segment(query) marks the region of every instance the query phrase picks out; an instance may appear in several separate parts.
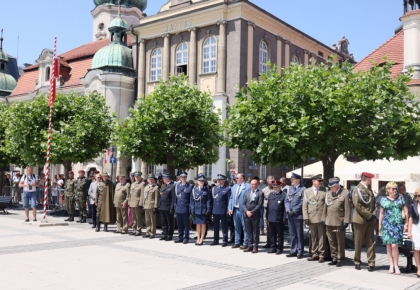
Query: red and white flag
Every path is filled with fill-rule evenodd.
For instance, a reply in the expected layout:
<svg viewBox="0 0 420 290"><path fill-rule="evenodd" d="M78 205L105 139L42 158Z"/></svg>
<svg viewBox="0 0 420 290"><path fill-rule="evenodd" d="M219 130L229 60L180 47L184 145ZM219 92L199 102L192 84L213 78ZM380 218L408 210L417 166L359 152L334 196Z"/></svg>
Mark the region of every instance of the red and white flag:
<svg viewBox="0 0 420 290"><path fill-rule="evenodd" d="M105 164L110 161L111 154L111 150L109 149L107 149L104 155L104 162Z"/></svg>
<svg viewBox="0 0 420 290"><path fill-rule="evenodd" d="M56 78L57 80L59 74L58 63L58 59L56 53L56 45L57 39L55 36L54 41L54 51L53 60L50 78L50 95L48 105L51 106L52 106L54 101L55 101L56 95Z"/></svg>

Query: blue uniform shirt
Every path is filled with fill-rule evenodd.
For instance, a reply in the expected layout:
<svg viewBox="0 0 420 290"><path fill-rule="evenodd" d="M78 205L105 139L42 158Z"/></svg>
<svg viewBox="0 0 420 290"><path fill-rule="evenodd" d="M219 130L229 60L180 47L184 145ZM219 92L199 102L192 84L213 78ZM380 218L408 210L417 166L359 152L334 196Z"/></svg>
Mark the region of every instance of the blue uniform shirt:
<svg viewBox="0 0 420 290"><path fill-rule="evenodd" d="M223 186L215 186L213 189L212 195L213 201L213 214L216 214L220 215L227 214L228 208L229 199L231 194L231 190L229 187Z"/></svg>
<svg viewBox="0 0 420 290"><path fill-rule="evenodd" d="M208 187L203 187L200 189L199 187L195 187L192 192L191 197L190 204L191 212L195 214L206 214L207 212L211 212L211 196Z"/></svg>
<svg viewBox="0 0 420 290"><path fill-rule="evenodd" d="M175 213L181 214L185 214L189 213L190 209L190 203L191 199L192 189L193 188L191 184L187 183L183 185L181 183L177 183L176 185L175 192L175 197L174 201Z"/></svg>
<svg viewBox="0 0 420 290"><path fill-rule="evenodd" d="M303 219L303 216L302 209L304 192L306 188L302 186L295 187L293 186L289 186L288 192L286 195L285 205L286 211L293 211L295 215L291 218L296 219Z"/></svg>

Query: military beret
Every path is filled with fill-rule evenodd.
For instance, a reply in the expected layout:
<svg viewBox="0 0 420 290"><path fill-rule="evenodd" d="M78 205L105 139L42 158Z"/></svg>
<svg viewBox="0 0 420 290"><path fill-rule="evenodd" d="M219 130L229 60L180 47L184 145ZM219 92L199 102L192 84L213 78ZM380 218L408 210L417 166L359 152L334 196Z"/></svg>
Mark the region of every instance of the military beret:
<svg viewBox="0 0 420 290"><path fill-rule="evenodd" d="M315 180L323 180L322 175L323 174L317 174L319 175L315 175L310 179Z"/></svg>
<svg viewBox="0 0 420 290"><path fill-rule="evenodd" d="M18 172L14 175L21 175L20 172Z"/></svg>
<svg viewBox="0 0 420 290"><path fill-rule="evenodd" d="M368 178L373 178L374 176L375 175L367 172L362 172L362 175Z"/></svg>
<svg viewBox="0 0 420 290"><path fill-rule="evenodd" d="M198 175L196 179L199 181L205 181L206 179L205 175L201 173L199 174Z"/></svg>
<svg viewBox="0 0 420 290"><path fill-rule="evenodd" d="M73 174L75 173L71 170L67 172L69 173L67 174Z"/></svg>
<svg viewBox="0 0 420 290"><path fill-rule="evenodd" d="M281 182L277 180L274 180L274 182L273 180L271 184L274 186L274 185L279 186L281 185Z"/></svg>
<svg viewBox="0 0 420 290"><path fill-rule="evenodd" d="M97 170L96 170L92 173L96 174L101 172Z"/></svg>
<svg viewBox="0 0 420 290"><path fill-rule="evenodd" d="M85 173L85 171L83 170L79 170L78 173Z"/></svg>
<svg viewBox="0 0 420 290"><path fill-rule="evenodd" d="M226 176L222 174L218 174L217 177L218 180L226 180Z"/></svg>
<svg viewBox="0 0 420 290"><path fill-rule="evenodd" d="M153 174L149 174L148 177L148 179L155 179L155 176Z"/></svg>
<svg viewBox="0 0 420 290"><path fill-rule="evenodd" d="M299 179L300 181L301 177L299 174L294 173L293 172L291 178L294 179Z"/></svg>
<svg viewBox="0 0 420 290"><path fill-rule="evenodd" d="M171 175L167 173L163 173L162 177L165 178L169 178L170 180L171 176Z"/></svg>
<svg viewBox="0 0 420 290"><path fill-rule="evenodd" d="M182 177L186 177L189 175L185 172L180 172L179 176Z"/></svg>
<svg viewBox="0 0 420 290"><path fill-rule="evenodd" d="M335 177L334 178L330 178L329 181L329 182L328 186L331 187L339 183L340 181L340 179Z"/></svg>

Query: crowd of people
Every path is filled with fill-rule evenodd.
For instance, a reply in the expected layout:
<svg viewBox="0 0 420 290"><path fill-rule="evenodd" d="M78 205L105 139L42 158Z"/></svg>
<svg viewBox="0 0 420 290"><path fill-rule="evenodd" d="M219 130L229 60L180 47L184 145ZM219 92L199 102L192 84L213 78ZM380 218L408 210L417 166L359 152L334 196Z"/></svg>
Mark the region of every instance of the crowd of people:
<svg viewBox="0 0 420 290"><path fill-rule="evenodd" d="M342 186L338 177L330 178L327 186L323 185L322 175L317 175L312 178L312 186L307 188L301 185L301 176L294 173L290 179L291 185L287 185L285 177L277 180L272 176L267 177L267 186L262 186L259 178L255 177L245 182L244 175L239 173L228 184L226 176L218 174L214 184L209 185L204 174L199 174L195 180L187 181L187 172L181 172L173 182L171 175L165 173L157 177L150 173L145 180L141 172L134 172L128 177L120 175L117 183L112 182L108 173L95 171L90 181L85 176L85 172L80 170L76 179L73 171L68 171L68 178L64 181L61 176L53 183L59 188L63 187L67 211L69 216L65 221L74 222L75 204L79 207L80 214L79 223L87 222L87 206L92 217L92 228L99 232L103 224L103 231L108 231L108 225L117 224L116 234L129 234L129 220L132 220L132 235L152 239L156 238L157 217L159 216L162 230L159 240L187 244L191 238L190 230L195 224L197 235L195 245L202 246L207 233L207 226L211 220L214 227L214 237L210 245L226 247L232 242L231 248L258 254L261 233L266 232L268 253L282 255L284 247L284 229L287 224L290 240L290 250L286 257L295 257L302 260L304 253L304 225L309 227L311 235L309 261L325 262L327 255L332 257L328 265L342 267L345 256L345 240L347 227L352 224L354 236L354 262L356 271L361 269L361 250L364 242L367 250L368 271L375 271L375 229L382 237L382 242L386 247L390 265L389 274L400 274L398 262L399 252L398 247L402 246L404 231L412 239L416 265L420 265L420 227L419 223L420 201L420 188L416 190L414 200L405 190L405 185L389 182L379 195L375 196L369 188L373 174L366 172L361 173L361 181L351 192ZM23 202L27 218L29 222L29 201L34 209L36 201L36 187L40 186L40 181L32 172L32 168L28 167L24 176L20 178L19 187L23 188ZM142 233L143 215L145 219L146 232ZM178 226L178 234L174 235L174 220ZM36 211L32 212L36 222Z"/></svg>

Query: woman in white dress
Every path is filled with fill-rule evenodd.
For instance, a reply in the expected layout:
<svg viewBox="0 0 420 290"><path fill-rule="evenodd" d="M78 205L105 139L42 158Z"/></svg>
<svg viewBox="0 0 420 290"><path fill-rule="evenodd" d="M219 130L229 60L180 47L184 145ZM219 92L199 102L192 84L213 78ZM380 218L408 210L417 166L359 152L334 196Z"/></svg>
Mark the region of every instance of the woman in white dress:
<svg viewBox="0 0 420 290"><path fill-rule="evenodd" d="M417 265L420 265L420 225L419 221L420 203L420 187L415 192L415 202L409 206L409 217L408 238L413 240L414 256L415 262L417 266L417 277L420 278L420 267Z"/></svg>

